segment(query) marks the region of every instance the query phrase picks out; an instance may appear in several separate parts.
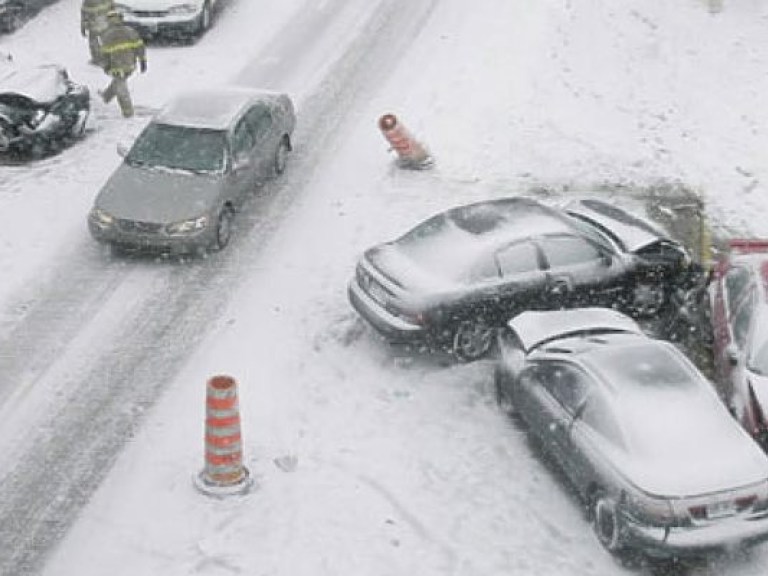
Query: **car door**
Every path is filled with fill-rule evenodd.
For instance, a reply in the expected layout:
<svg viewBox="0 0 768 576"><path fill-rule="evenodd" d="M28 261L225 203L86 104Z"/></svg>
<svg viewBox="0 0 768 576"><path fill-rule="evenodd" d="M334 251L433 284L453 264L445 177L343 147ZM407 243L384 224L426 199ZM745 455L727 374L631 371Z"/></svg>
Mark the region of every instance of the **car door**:
<svg viewBox="0 0 768 576"><path fill-rule="evenodd" d="M257 168L257 174L260 181L273 176L275 157L279 141L277 125L271 108L265 102L256 102L248 111L245 116L245 120L249 124L254 141L254 146L252 151L254 164Z"/></svg>
<svg viewBox="0 0 768 576"><path fill-rule="evenodd" d="M737 302L727 322L728 334L728 344L725 350L724 366L727 373L727 379L728 387L732 396L730 400L734 403L738 413L742 414L749 402L748 392L746 382L746 362L748 337L751 331L757 303L757 296L754 285L749 285L745 291L742 298Z"/></svg>
<svg viewBox="0 0 768 576"><path fill-rule="evenodd" d="M567 234L543 236L537 240L543 252L547 274L546 287L546 296L551 308L580 306L594 304L611 304L610 300L611 296L610 289L615 281L615 274L613 268L613 259L593 243L579 236Z"/></svg>
<svg viewBox="0 0 768 576"><path fill-rule="evenodd" d="M732 393L730 381L734 358L731 357L737 346L734 340L734 328L737 328L736 315L739 304L745 299L750 287L751 276L749 270L743 266L732 266L726 270L718 282L716 287L713 308L714 338L715 362L721 385L721 394L727 401ZM741 327L742 321L737 324ZM742 311L742 316L747 312Z"/></svg>
<svg viewBox="0 0 768 576"><path fill-rule="evenodd" d="M572 453L570 435L572 426L583 406L590 388L589 379L584 372L570 363L558 361L542 362L527 375L525 382L521 381L521 387L525 388L525 396L528 400L528 405L521 408L531 417L530 424L534 432L542 441L547 451L552 454L570 476L573 472L575 463Z"/></svg>
<svg viewBox="0 0 768 576"><path fill-rule="evenodd" d="M244 197L254 189L258 180L259 167L254 162L254 151L255 143L251 128L245 118L241 118L233 130L230 138L231 160L231 167L228 190L228 200L233 200L238 204L242 203Z"/></svg>
<svg viewBox="0 0 768 576"><path fill-rule="evenodd" d="M522 311L536 309L540 309L542 305L541 296L546 283L546 274L543 269L541 254L536 244L529 240L523 240L506 245L494 253L494 260L499 273L499 284L497 298L499 308L504 317L508 318Z"/></svg>

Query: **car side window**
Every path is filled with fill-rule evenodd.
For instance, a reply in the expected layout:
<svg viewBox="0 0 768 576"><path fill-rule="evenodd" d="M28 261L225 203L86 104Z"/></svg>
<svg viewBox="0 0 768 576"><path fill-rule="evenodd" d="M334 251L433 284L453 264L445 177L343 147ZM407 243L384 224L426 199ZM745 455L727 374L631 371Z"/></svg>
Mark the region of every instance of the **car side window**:
<svg viewBox="0 0 768 576"><path fill-rule="evenodd" d="M739 267L731 268L726 274L724 283L725 285L726 299L729 311L734 311L745 290L749 283L750 277L748 270L744 268Z"/></svg>
<svg viewBox="0 0 768 576"><path fill-rule="evenodd" d="M500 272L503 277L527 273L536 271L540 269L537 250L535 246L530 242L519 242L506 247L500 250L496 254L496 261Z"/></svg>
<svg viewBox="0 0 768 576"><path fill-rule="evenodd" d="M566 235L559 236L551 236L543 238L541 242L546 258L549 264L550 268L556 268L572 266L601 260L601 256L599 251L596 246L584 239L576 236Z"/></svg>
<svg viewBox="0 0 768 576"><path fill-rule="evenodd" d="M732 329L734 341L739 349L743 349L747 339L755 306L755 296L754 291L750 291L746 298L741 302L731 320Z"/></svg>
<svg viewBox="0 0 768 576"><path fill-rule="evenodd" d="M237 125L233 133L232 143L233 155L236 158L248 153L254 147L254 140L248 125L243 118Z"/></svg>
<svg viewBox="0 0 768 576"><path fill-rule="evenodd" d="M614 414L610 411L609 406L604 399L599 393L592 393L587 401L582 416L582 421L602 437L619 446L624 446L622 430Z"/></svg>
<svg viewBox="0 0 768 576"><path fill-rule="evenodd" d="M249 125L254 138L255 142L259 142L267 136L271 128L273 121L272 115L266 107L260 105L249 110L245 117L245 118Z"/></svg>
<svg viewBox="0 0 768 576"><path fill-rule="evenodd" d="M562 363L552 363L539 372L539 379L543 385L550 393L569 413L574 414L586 398L589 388L589 382L585 374L576 368Z"/></svg>

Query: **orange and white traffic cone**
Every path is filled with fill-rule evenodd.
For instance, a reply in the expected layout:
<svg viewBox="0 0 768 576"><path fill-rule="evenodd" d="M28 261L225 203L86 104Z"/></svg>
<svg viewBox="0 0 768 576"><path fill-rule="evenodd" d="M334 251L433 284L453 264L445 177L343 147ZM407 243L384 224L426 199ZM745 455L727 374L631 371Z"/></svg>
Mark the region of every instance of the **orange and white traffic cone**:
<svg viewBox="0 0 768 576"><path fill-rule="evenodd" d="M400 167L413 169L423 169L431 167L434 163L433 158L422 144L415 140L394 114L384 114L379 120L378 124L382 133L398 156L398 164Z"/></svg>
<svg viewBox="0 0 768 576"><path fill-rule="evenodd" d="M207 382L205 445L205 468L195 477L195 485L204 494L214 496L223 496L235 494L243 494L249 491L253 483L248 470L243 464L240 420L236 381L231 376L215 376Z"/></svg>

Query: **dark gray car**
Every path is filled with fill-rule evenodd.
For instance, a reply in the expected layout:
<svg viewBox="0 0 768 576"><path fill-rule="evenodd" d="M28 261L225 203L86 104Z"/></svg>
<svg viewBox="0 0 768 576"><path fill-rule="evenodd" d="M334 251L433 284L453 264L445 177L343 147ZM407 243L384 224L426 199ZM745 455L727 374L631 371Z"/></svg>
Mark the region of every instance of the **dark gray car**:
<svg viewBox="0 0 768 576"><path fill-rule="evenodd" d="M390 342L425 345L431 348L447 348L462 360L475 360L489 352L495 329L504 325L508 318L524 310L603 305L621 308L639 316L655 315L664 303L665 295L691 260L682 246L654 233L650 227L638 229L638 219L615 207L597 216L600 204L573 206L573 213L523 197L506 197L455 207L424 221L399 238L373 247L363 253L348 287L349 298L356 311ZM635 247L665 246L663 258L649 258L645 251L633 251ZM642 234L642 242L625 245L619 240Z"/></svg>
<svg viewBox="0 0 768 576"><path fill-rule="evenodd" d="M237 210L262 180L281 174L285 170L287 153L292 149L291 138L295 124L294 107L288 95L233 87L188 93L174 99L147 125L125 156L124 160L100 191L88 218L89 230L96 240L114 245L185 252L224 248L230 239L232 222Z"/></svg>
<svg viewBox="0 0 768 576"><path fill-rule="evenodd" d="M529 432L559 465L587 504L597 538L613 554L635 549L663 557L697 555L727 547L760 541L768 537L768 458L728 412L711 385L679 350L669 343L647 337L632 319L613 310L598 307L564 311L526 312L512 319L500 336L500 354L495 377L498 402L507 411L513 411L527 424Z"/></svg>

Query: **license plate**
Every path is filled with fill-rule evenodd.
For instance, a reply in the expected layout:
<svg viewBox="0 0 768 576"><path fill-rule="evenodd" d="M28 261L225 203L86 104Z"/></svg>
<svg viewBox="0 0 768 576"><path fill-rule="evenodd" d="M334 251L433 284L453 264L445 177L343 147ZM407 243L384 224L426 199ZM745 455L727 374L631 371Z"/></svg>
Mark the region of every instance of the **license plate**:
<svg viewBox="0 0 768 576"><path fill-rule="evenodd" d="M733 501L725 501L719 502L707 506L707 514L708 518L719 518L733 515L735 512L735 505Z"/></svg>

